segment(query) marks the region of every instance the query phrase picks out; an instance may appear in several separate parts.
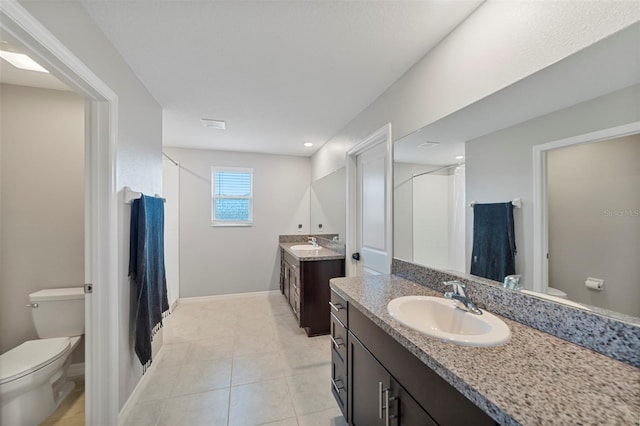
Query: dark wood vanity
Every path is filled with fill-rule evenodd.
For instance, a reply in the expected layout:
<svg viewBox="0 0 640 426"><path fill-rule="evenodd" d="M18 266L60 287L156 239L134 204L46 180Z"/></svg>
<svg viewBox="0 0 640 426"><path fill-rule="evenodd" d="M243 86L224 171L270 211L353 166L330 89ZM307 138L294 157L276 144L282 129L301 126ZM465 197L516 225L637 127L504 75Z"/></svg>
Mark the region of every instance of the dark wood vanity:
<svg viewBox="0 0 640 426"><path fill-rule="evenodd" d="M495 421L444 380L357 309L353 308L335 291L331 290L332 391L337 402L349 424L370 426L381 425L497 425Z"/></svg>
<svg viewBox="0 0 640 426"><path fill-rule="evenodd" d="M320 257L316 259L297 258L282 247L281 257L280 290L289 303L300 327L305 329L308 336L324 335L330 333L330 315L327 310L329 299L329 279L337 277L343 277L345 272L344 258L338 259L331 258L327 259Z"/></svg>

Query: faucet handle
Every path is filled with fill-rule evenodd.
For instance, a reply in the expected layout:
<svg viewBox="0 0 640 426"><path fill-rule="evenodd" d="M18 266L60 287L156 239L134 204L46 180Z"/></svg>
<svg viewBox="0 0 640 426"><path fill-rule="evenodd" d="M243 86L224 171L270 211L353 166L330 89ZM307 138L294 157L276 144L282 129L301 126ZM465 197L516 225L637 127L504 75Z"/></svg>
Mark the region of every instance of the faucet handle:
<svg viewBox="0 0 640 426"><path fill-rule="evenodd" d="M465 284L457 280L452 280L454 281L447 281L443 282L445 286L451 286L453 291L451 293L454 295L466 296L465 292L466 286Z"/></svg>

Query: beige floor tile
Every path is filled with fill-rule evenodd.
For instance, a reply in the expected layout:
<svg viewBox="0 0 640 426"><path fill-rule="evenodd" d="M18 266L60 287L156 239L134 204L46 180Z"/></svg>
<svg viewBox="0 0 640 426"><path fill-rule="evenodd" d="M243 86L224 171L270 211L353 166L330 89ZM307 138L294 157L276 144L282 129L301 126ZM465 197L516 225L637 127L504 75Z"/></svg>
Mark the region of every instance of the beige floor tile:
<svg viewBox="0 0 640 426"><path fill-rule="evenodd" d="M298 417L298 422L299 426L347 426L347 423L344 418L341 411L337 408L333 408L331 409L311 414Z"/></svg>
<svg viewBox="0 0 640 426"><path fill-rule="evenodd" d="M165 343L162 348L162 352L161 355L157 361L153 360L157 367L162 367L179 366L184 364L186 358L189 351L190 342L184 342L182 343Z"/></svg>
<svg viewBox="0 0 640 426"><path fill-rule="evenodd" d="M203 362L186 364L181 367L175 381L172 392L172 396L182 395L217 389L228 388L230 385L231 379L232 361L230 357L226 359L221 359L211 360Z"/></svg>
<svg viewBox="0 0 640 426"><path fill-rule="evenodd" d="M137 402L131 410L126 418L122 420L120 426L154 426L156 423L161 413L165 403L165 400L154 400L148 401Z"/></svg>
<svg viewBox="0 0 640 426"><path fill-rule="evenodd" d="M235 357L243 356L257 353L261 353L278 351L280 348L280 342L275 339L271 330L266 331L268 332L247 332L236 335L234 342L233 353Z"/></svg>
<svg viewBox="0 0 640 426"><path fill-rule="evenodd" d="M284 379L277 379L275 380L234 387L231 388L229 419L229 426L247 426L258 425L290 418L295 416L294 410L288 390L287 384Z"/></svg>
<svg viewBox="0 0 640 426"><path fill-rule="evenodd" d="M46 421L40 426L84 426L85 422L85 418L84 414L77 414L79 415L64 416L56 420Z"/></svg>
<svg viewBox="0 0 640 426"><path fill-rule="evenodd" d="M281 353L286 370L285 375L289 376L301 374L307 372L311 369L318 367L326 367L330 365L331 361L331 356L330 352L314 347L310 348L300 349L293 351L288 350Z"/></svg>
<svg viewBox="0 0 640 426"><path fill-rule="evenodd" d="M224 336L223 338L192 340L185 358L185 362L197 362L209 360L230 358L233 356L234 342L234 336Z"/></svg>
<svg viewBox="0 0 640 426"><path fill-rule="evenodd" d="M315 368L308 372L287 378L290 393L297 416L318 412L332 408L336 408L336 403L331 390L330 372L328 368Z"/></svg>
<svg viewBox="0 0 640 426"><path fill-rule="evenodd" d="M292 417L290 418L273 422L265 423L261 424L261 426L298 426L298 422L296 417Z"/></svg>
<svg viewBox="0 0 640 426"><path fill-rule="evenodd" d="M157 423L158 426L175 426L179 425L200 426L226 426L228 414L229 392L229 388L222 389L182 396L168 399Z"/></svg>
<svg viewBox="0 0 640 426"><path fill-rule="evenodd" d="M244 384L253 383L271 379L284 377L285 373L285 367L279 352L270 352L266 353L259 353L233 358L232 383L233 386Z"/></svg>
<svg viewBox="0 0 640 426"><path fill-rule="evenodd" d="M154 400L161 400L169 397L170 396L179 373L180 366L162 367L158 365L147 373L151 375L146 380L145 387L138 397L138 402Z"/></svg>

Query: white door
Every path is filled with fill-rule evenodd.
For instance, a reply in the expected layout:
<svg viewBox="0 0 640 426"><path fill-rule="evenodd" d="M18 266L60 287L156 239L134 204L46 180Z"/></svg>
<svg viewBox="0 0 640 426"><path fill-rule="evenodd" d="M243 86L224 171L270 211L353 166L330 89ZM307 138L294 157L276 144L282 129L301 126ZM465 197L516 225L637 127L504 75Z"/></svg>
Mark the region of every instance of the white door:
<svg viewBox="0 0 640 426"><path fill-rule="evenodd" d="M391 125L388 124L351 149L347 155L348 181L348 207L347 276L354 276L386 274L390 273L392 254L392 156Z"/></svg>

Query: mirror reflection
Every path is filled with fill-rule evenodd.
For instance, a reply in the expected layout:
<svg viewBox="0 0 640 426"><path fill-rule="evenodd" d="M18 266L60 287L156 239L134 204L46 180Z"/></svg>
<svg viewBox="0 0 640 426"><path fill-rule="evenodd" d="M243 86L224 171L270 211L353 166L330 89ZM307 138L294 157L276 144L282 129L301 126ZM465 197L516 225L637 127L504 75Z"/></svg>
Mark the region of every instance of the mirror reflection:
<svg viewBox="0 0 640 426"><path fill-rule="evenodd" d="M346 181L345 168L343 167L338 170L312 182L310 192L310 229L312 234L339 234L339 240L344 241L346 233Z"/></svg>
<svg viewBox="0 0 640 426"><path fill-rule="evenodd" d="M566 298L615 316L619 313L640 318L640 304L624 302L640 300L637 261L640 255L640 201L638 138L630 135L640 132L640 67L632 29L617 34L460 111L427 126L395 142L394 256L424 266L469 273L473 243L473 212L470 203L503 203L519 198L523 207L514 210L514 228L517 251L515 263L521 289L536 292L542 296ZM432 149L458 143L464 146L464 209L452 208L453 194L440 188L430 188L427 193L414 189L423 186L415 176L450 165L456 161L439 162L429 156ZM593 140L581 140L579 148L598 147L597 142L613 138L612 146L590 156L590 163L577 160L587 154L550 149L544 153L545 162L534 165L534 147L592 134ZM535 202L534 177L548 174L542 167L548 165L549 179L544 181L549 194L542 207ZM422 147L421 156L414 152L409 161L403 160L403 151L425 142L438 144ZM451 231L456 215L464 217L464 240ZM461 244L464 248L463 263L447 253ZM455 166L422 176L435 175L444 180ZM533 220L548 211L549 224L543 227ZM592 288L588 278L605 281L602 289ZM604 72L582 79L593 65ZM606 134L607 130L625 127L626 134ZM618 64L603 71L602 61ZM439 211L430 218L424 207ZM629 147L622 150L620 139L624 139ZM437 252L429 254L424 245Z"/></svg>

